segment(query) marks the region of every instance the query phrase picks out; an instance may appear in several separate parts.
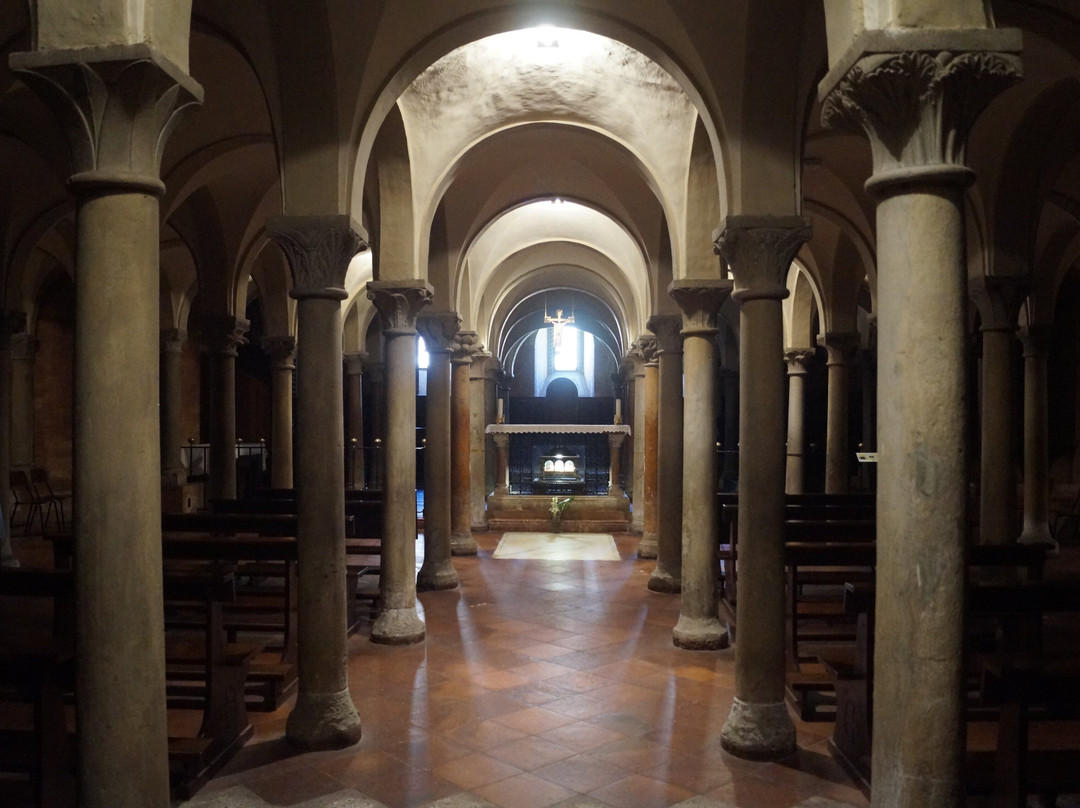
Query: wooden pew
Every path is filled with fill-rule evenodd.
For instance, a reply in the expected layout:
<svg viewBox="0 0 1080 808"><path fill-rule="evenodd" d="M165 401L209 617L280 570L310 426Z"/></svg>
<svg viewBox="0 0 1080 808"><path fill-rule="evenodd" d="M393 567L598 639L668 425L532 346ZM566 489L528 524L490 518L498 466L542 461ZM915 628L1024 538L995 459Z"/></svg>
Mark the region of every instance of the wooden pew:
<svg viewBox="0 0 1080 808"><path fill-rule="evenodd" d="M35 788L35 806L73 805L75 769L74 745L67 727L65 704L73 695L76 661L73 654L73 626L74 578L71 570L22 567L0 573L0 596L51 600L55 619L46 627L6 626L0 633L0 687L6 700L27 700L35 706L33 730L0 734L0 766L20 758L9 753L30 741L35 753L29 758L29 773ZM182 796L189 796L227 762L252 734L244 704L243 691L247 666L262 647L254 643L227 643L221 622L221 606L235 597L233 574L205 566L164 571L163 586L166 603L199 608L204 615L200 633L190 632L186 639L165 636L167 694L180 678L188 684L188 699L178 704L170 694L169 706L203 710L203 722L197 738L169 738L170 773L174 789Z"/></svg>
<svg viewBox="0 0 1080 808"><path fill-rule="evenodd" d="M273 514L295 516L297 512L297 502L294 498L278 497L212 500L208 503L209 511L215 514L269 515ZM382 533L384 508L382 500L355 500L347 498L345 502L346 528L346 536L354 538L380 538Z"/></svg>

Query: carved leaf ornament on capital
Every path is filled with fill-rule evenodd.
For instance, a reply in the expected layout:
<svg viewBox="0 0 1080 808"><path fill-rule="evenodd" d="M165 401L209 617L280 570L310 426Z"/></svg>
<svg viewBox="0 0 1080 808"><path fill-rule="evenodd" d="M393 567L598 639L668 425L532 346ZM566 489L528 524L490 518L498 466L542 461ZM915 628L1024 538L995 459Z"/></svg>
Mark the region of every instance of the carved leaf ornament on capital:
<svg viewBox="0 0 1080 808"><path fill-rule="evenodd" d="M415 331L415 327L418 314L421 309L432 302L434 296L431 289L420 287L400 287L392 289L369 289L368 296L375 306L382 320L384 333Z"/></svg>
<svg viewBox="0 0 1080 808"><path fill-rule="evenodd" d="M733 298L740 301L765 298L784 299L790 294L785 283L788 271L800 248L813 234L807 220L794 216L794 225L767 226L729 224L721 232L714 245L714 251L723 257L732 271L734 278Z"/></svg>
<svg viewBox="0 0 1080 808"><path fill-rule="evenodd" d="M428 352L448 353L454 351L455 339L461 324L461 319L455 312L444 312L420 316L417 321L417 327L420 334L424 339Z"/></svg>
<svg viewBox="0 0 1080 808"><path fill-rule="evenodd" d="M471 363L474 357L483 353L484 349L479 342L479 336L477 332L467 331L461 331L456 334L451 346L452 360L455 363Z"/></svg>
<svg viewBox="0 0 1080 808"><path fill-rule="evenodd" d="M640 353L645 364L656 364L658 361L659 345L655 337L647 336L642 336L637 341L637 348Z"/></svg>
<svg viewBox="0 0 1080 808"><path fill-rule="evenodd" d="M682 352L682 325L681 318L676 315L657 315L652 317L647 321L646 326L656 337L657 350L661 353L671 353Z"/></svg>
<svg viewBox="0 0 1080 808"><path fill-rule="evenodd" d="M364 240L352 227L329 225L321 221L305 222L301 219L293 222L286 220L271 221L270 236L281 247L292 270L294 288L291 294L295 298L322 296L344 299L347 295L343 287L350 260L368 246Z"/></svg>
<svg viewBox="0 0 1080 808"><path fill-rule="evenodd" d="M986 51L955 53L944 51L934 53L918 51L870 55L858 61L825 100L821 119L825 126L863 132L870 138L876 174L906 167L943 164L963 166L967 136L976 118L991 100L1021 76L1019 57L1012 54Z"/></svg>

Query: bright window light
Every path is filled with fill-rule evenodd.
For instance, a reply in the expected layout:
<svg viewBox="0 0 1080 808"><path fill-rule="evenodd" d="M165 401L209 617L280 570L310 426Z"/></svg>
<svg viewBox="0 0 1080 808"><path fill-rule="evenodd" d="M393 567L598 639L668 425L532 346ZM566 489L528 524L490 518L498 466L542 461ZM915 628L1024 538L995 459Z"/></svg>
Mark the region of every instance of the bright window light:
<svg viewBox="0 0 1080 808"><path fill-rule="evenodd" d="M429 355L423 337L418 337L417 344L417 365L418 369L427 369L429 365Z"/></svg>

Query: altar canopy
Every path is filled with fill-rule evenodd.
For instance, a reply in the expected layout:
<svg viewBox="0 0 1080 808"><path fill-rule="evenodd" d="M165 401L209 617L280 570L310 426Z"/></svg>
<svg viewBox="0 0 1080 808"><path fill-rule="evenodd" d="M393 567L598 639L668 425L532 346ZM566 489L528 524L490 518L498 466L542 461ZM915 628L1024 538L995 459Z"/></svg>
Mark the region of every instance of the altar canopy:
<svg viewBox="0 0 1080 808"><path fill-rule="evenodd" d="M609 494L613 485L619 488L619 479L612 479L613 447L617 448L625 437L631 434L629 426L620 424L492 424L485 429L489 435L506 437L497 442L500 452L506 451L507 493L514 495L549 495L602 496Z"/></svg>

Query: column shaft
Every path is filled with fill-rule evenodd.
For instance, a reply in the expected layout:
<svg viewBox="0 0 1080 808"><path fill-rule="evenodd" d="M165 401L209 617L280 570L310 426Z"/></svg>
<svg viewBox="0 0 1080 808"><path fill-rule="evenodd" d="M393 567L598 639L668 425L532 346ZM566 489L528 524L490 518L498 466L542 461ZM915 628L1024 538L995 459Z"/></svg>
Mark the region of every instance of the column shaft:
<svg viewBox="0 0 1080 808"><path fill-rule="evenodd" d="M450 364L452 368L450 430L451 451L450 464L452 485L451 504L451 527L450 542L452 554L459 556L475 556L478 549L472 534L472 449L471 396L472 355L477 343L475 332L460 332Z"/></svg>
<svg viewBox="0 0 1080 808"><path fill-rule="evenodd" d="M292 489L294 482L293 410L293 385L295 341L292 337L271 337L263 339L263 347L270 355L272 362L272 388L271 461L271 488Z"/></svg>
<svg viewBox="0 0 1080 808"><path fill-rule="evenodd" d="M806 362L813 356L812 351L792 351L786 351L785 356L788 366L788 417L786 474L785 493L790 494L799 494L804 492L804 468L805 436L804 427Z"/></svg>
<svg viewBox="0 0 1080 808"><path fill-rule="evenodd" d="M1014 338L1012 329L983 331L982 398L980 484L980 512L979 541L983 544L1003 544L1015 542L1017 536L1014 479L1012 473L1012 410L1013 387L1011 354Z"/></svg>
<svg viewBox="0 0 1080 808"><path fill-rule="evenodd" d="M659 512L658 489L659 470L658 455L659 399L659 366L657 360L655 339L641 339L642 349L646 354L644 382L645 392L644 426L643 433L644 444L643 459L644 472L643 489L643 530L637 554L640 559L656 559L658 544Z"/></svg>
<svg viewBox="0 0 1080 808"><path fill-rule="evenodd" d="M823 342L828 351L827 371L828 379L825 494L845 494L850 490L849 409L850 359L858 343L858 333L824 334Z"/></svg>
<svg viewBox="0 0 1080 808"><path fill-rule="evenodd" d="M1033 544L1048 544L1056 548L1058 544L1052 535L1049 522L1049 491L1047 435L1047 347L1050 336L1050 327L1028 326L1021 334L1024 344L1024 476L1023 499L1024 508L1023 529L1019 542Z"/></svg>
<svg viewBox="0 0 1080 808"><path fill-rule="evenodd" d="M680 593L682 575L684 426L683 417L683 356L680 331L681 318L677 316L651 318L648 327L657 334L658 352L657 498L658 502L658 529L657 562L648 582L648 588L653 592Z"/></svg>
<svg viewBox="0 0 1080 808"><path fill-rule="evenodd" d="M162 483L172 487L186 483L186 474L181 459L180 412L181 396L180 366L183 345L186 335L182 331L171 329L160 333L160 442Z"/></svg>
<svg viewBox="0 0 1080 808"><path fill-rule="evenodd" d="M633 531L640 534L644 532L645 472L645 446L647 397L644 364L639 346L635 345L631 352L634 362L634 371L632 389L634 398L633 411L633 455L632 519L631 526Z"/></svg>
<svg viewBox="0 0 1080 808"><path fill-rule="evenodd" d="M363 354L350 354L345 356L346 376L346 446L347 458L346 467L348 471L347 486L354 489L366 489L364 459L363 409L362 386Z"/></svg>

